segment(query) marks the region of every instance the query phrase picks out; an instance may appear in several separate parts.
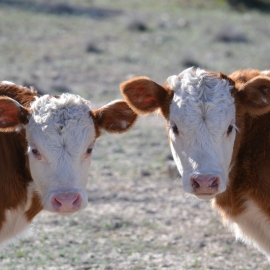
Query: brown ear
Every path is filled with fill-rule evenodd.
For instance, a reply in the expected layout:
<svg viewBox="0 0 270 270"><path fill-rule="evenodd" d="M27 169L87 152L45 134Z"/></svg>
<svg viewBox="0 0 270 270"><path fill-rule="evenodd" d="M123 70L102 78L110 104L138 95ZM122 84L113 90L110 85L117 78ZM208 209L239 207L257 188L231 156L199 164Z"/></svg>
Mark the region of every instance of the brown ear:
<svg viewBox="0 0 270 270"><path fill-rule="evenodd" d="M92 111L91 113L94 120L97 128L101 128L106 130L107 132L114 133L121 133L125 132L130 128L131 128L137 118L137 114L133 112L126 102L123 100L119 101L114 101L104 106L99 109ZM99 132L96 133L99 135Z"/></svg>
<svg viewBox="0 0 270 270"><path fill-rule="evenodd" d="M8 97L0 97L0 131L8 132L13 131L21 125L26 124L28 123L29 119L28 115L30 115L27 109L26 109L22 106L15 100Z"/></svg>
<svg viewBox="0 0 270 270"><path fill-rule="evenodd" d="M170 103L173 96L173 91L166 89L160 85L156 83L147 77L136 77L136 78L123 82L120 86L120 90L124 98L130 107L138 114L148 114L160 108L166 118L168 113Z"/></svg>
<svg viewBox="0 0 270 270"><path fill-rule="evenodd" d="M247 112L251 114L252 115L261 115L266 113L270 111L270 78L266 76L262 75L260 75L250 80L243 85L238 91L235 95L235 98L246 108Z"/></svg>

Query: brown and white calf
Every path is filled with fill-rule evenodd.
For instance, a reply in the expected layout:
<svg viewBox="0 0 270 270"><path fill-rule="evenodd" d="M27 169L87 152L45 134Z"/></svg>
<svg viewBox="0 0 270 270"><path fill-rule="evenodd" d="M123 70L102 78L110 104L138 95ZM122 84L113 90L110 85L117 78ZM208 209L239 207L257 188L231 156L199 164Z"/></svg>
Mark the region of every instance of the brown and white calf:
<svg viewBox="0 0 270 270"><path fill-rule="evenodd" d="M138 114L148 114L159 109L167 121L169 141L174 159L182 176L184 190L202 199L213 199L213 206L221 213L224 223L234 230L236 237L255 246L270 258L270 72L266 71L248 70L237 71L228 76L199 69L189 68L178 75L169 77L163 87L146 77L137 77L121 84L121 91L129 106Z"/></svg>
<svg viewBox="0 0 270 270"><path fill-rule="evenodd" d="M82 98L71 94L63 94L57 97L47 95L39 96L36 91L2 80L0 84L0 191L1 195L0 204L0 243L15 236L25 229L34 217L43 209L63 215L68 215L85 208L87 204L86 186L88 177L88 172L91 161L91 154L95 141L100 135L102 129L112 133L119 133L127 131L135 121L137 116L127 105L125 101L114 101L96 110L91 110L90 103Z"/></svg>

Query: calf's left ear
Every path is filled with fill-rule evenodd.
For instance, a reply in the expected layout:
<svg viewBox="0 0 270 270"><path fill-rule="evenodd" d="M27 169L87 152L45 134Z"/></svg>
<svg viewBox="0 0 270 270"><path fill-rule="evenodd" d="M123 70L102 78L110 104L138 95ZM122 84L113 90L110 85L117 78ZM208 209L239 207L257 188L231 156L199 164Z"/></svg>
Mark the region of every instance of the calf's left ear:
<svg viewBox="0 0 270 270"><path fill-rule="evenodd" d="M137 114L133 112L126 102L122 100L118 101L114 101L96 110L91 111L91 114L94 120L96 126L99 131L99 128L103 129L110 133L122 133L127 131L135 122L137 118Z"/></svg>
<svg viewBox="0 0 270 270"><path fill-rule="evenodd" d="M261 115L266 113L270 111L270 78L266 76L262 75L261 75L252 79L247 82L239 89L235 93L235 99L243 105L249 114L254 115Z"/></svg>
<svg viewBox="0 0 270 270"><path fill-rule="evenodd" d="M0 98L0 131L5 132L10 132L14 131L22 125L27 124L29 120L29 116L30 114L27 109L26 109L19 103L15 100L11 98L3 96L1 97Z"/></svg>

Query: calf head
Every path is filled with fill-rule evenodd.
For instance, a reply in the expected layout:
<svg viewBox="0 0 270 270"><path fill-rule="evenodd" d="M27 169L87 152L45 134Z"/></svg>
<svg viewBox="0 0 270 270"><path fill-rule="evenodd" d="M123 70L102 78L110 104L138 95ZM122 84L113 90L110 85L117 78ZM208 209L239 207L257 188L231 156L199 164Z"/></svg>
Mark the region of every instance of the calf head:
<svg viewBox="0 0 270 270"><path fill-rule="evenodd" d="M36 189L40 196L43 205L45 209L53 212L57 212L64 215L69 214L86 207L87 203L86 187L88 175L88 171L91 161L91 155L95 140L101 135L101 129L114 133L121 133L127 131L133 124L137 116L128 106L125 101L116 101L108 104L96 110L91 110L89 102L78 96L70 94L62 94L61 96L55 97L47 95L36 98L28 109L24 107L16 101L8 97L0 97L0 131L4 132L13 131L17 129L24 128L28 145L27 151L31 173ZM16 91L16 85L14 85L14 91Z"/></svg>
<svg viewBox="0 0 270 270"><path fill-rule="evenodd" d="M266 82L252 80L245 83L239 91L234 87L235 83L232 79L221 73L208 72L201 69L189 68L178 75L169 77L163 87L146 77L138 77L122 83L120 87L123 95L130 107L138 114L148 114L159 109L167 121L168 133L172 153L183 181L183 189L201 199L209 199L226 190L235 140L237 134L236 111L235 104L241 104L243 113L248 112L256 114L268 111L270 104L266 89L270 86L268 77ZM236 98L239 103L234 103Z"/></svg>

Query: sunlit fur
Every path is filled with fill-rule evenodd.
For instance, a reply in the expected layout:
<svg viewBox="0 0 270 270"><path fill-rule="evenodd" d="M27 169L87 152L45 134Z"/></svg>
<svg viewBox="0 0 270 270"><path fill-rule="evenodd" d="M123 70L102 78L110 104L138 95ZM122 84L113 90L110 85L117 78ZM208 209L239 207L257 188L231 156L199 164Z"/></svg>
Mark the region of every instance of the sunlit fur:
<svg viewBox="0 0 270 270"><path fill-rule="evenodd" d="M237 240L243 241L245 243L253 246L257 248L270 258L269 253L270 255L270 247L269 243L270 237L270 222L269 218L258 206L253 200L246 197L245 205L245 209L242 213L237 216L233 218L228 217L224 222L227 227L235 234Z"/></svg>
<svg viewBox="0 0 270 270"><path fill-rule="evenodd" d="M25 216L25 214L32 206L32 200L35 190L34 186L35 185L31 184L27 187L27 199L25 203L25 204L20 205L15 209L6 209L5 212L5 217L6 221L1 228L0 233L0 243L11 240L15 236L20 237L24 234L21 234L28 228L29 224L29 220L26 214Z"/></svg>
<svg viewBox="0 0 270 270"><path fill-rule="evenodd" d="M176 124L179 130L179 134L174 134L170 127L169 135L171 139L171 149L177 166L183 177L183 187L186 192L193 193L190 179L191 175L208 174L215 174L220 176L220 184L218 188L218 193L223 192L226 186L235 135L235 128L229 136L227 134L228 126L235 123L235 114L234 99L231 94L231 87L228 81L201 69L197 69L189 68L178 75L169 77L166 83L170 88L174 90L174 96L170 106L170 113L169 124L171 127ZM207 197L203 196L204 200Z"/></svg>

